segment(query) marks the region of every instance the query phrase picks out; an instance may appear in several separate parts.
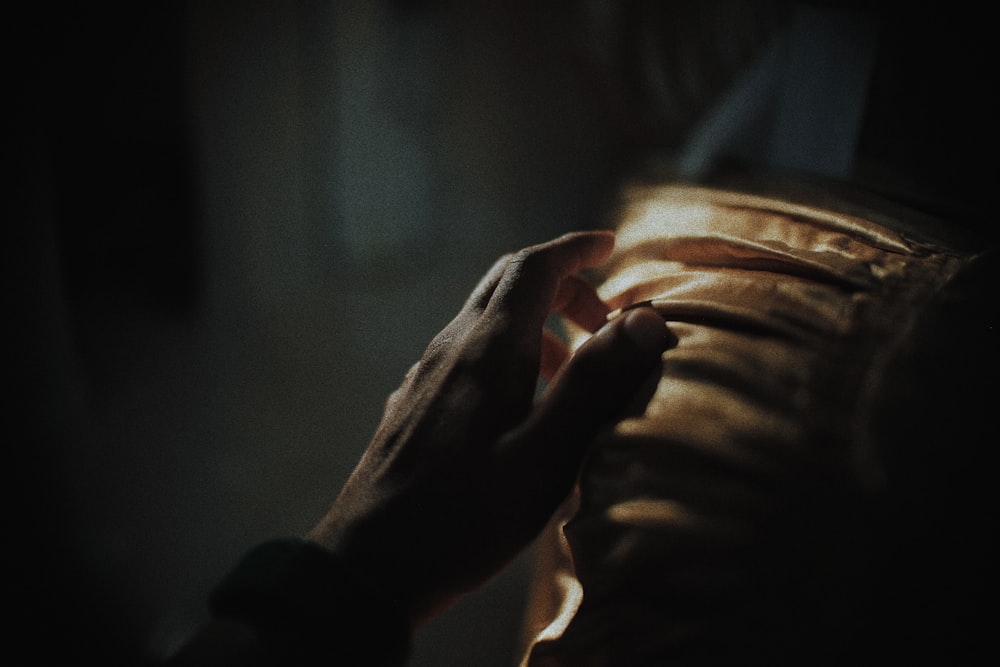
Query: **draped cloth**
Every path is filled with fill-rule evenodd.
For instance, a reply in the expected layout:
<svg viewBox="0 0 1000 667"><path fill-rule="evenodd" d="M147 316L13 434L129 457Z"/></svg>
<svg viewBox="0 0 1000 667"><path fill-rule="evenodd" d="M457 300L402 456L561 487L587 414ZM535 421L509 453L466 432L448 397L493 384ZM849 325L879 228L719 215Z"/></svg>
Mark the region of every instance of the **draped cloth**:
<svg viewBox="0 0 1000 667"><path fill-rule="evenodd" d="M925 216L830 196L783 196L687 185L644 185L629 190L613 222L619 240L597 290L613 310L651 304L679 341L663 358L662 371L646 408L594 442L575 491L542 536L527 618L522 667L556 667L739 664L863 664L856 654L864 645L872 660L923 630L939 632L942 626L910 604L936 594L935 604L969 605L968 599L951 600L950 583L914 590L912 569L927 573L927 540L955 538L967 525L939 517L933 505L946 515L981 499L954 495L968 472L941 465L933 452L966 446L965 462L978 450L961 402L940 398L972 390L964 386L941 386L978 372L960 348L996 342L979 319L982 279L965 279L988 253ZM886 614L909 627L889 632ZM948 569L970 563L958 555Z"/></svg>

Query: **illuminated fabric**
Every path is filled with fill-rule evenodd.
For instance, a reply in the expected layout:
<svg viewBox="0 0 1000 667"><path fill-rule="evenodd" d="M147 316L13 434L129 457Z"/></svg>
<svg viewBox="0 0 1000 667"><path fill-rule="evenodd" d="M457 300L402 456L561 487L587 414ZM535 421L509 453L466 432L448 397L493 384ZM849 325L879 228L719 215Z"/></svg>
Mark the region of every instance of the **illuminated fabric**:
<svg viewBox="0 0 1000 667"><path fill-rule="evenodd" d="M632 189L620 210L618 244L598 291L613 309L650 301L680 341L665 355L661 379L646 410L597 442L583 470L578 491L541 540L537 575L528 615L524 667L773 664L810 654L826 641L852 642L865 632L866 592L876 569L872 562L887 486L884 402L888 371L928 307L978 255L924 226L852 205L821 206L725 190L680 186L651 186Z"/></svg>

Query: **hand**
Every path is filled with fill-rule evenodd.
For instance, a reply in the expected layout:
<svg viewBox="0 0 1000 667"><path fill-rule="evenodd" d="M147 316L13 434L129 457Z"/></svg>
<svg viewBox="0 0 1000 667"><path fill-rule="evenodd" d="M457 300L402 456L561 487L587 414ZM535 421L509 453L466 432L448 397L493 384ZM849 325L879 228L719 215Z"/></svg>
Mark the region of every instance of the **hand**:
<svg viewBox="0 0 1000 667"><path fill-rule="evenodd" d="M435 339L389 399L374 438L330 511L307 537L342 556L379 583L402 605L401 611L415 627L494 575L536 536L574 486L581 463L595 434L619 420L651 373L659 369L660 356L672 339L662 318L650 309L636 309L607 324L607 308L577 271L606 261L615 241L610 232L573 233L500 259L482 280L455 319ZM572 356L564 343L543 328L553 310L594 334ZM538 375L551 381L539 403L534 403Z"/></svg>

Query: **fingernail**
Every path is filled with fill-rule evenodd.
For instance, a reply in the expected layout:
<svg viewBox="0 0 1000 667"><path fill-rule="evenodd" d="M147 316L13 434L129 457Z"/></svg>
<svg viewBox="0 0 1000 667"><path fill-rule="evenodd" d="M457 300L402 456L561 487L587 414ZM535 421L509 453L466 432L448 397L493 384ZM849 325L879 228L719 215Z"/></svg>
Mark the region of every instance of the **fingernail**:
<svg viewBox="0 0 1000 667"><path fill-rule="evenodd" d="M661 352L671 345L676 339L667 327L664 320L653 310L646 308L634 310L626 315L622 325L622 329L626 336L640 348L651 352Z"/></svg>

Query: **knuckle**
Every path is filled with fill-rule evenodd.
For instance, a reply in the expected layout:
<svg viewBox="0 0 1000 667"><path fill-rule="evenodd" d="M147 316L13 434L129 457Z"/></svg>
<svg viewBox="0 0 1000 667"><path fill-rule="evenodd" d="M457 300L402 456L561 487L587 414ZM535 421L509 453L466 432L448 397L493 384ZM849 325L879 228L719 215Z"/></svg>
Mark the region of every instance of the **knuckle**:
<svg viewBox="0 0 1000 667"><path fill-rule="evenodd" d="M411 383L416 380L419 375L423 369L424 365L422 361L418 361L412 365L407 371L403 378L404 383Z"/></svg>
<svg viewBox="0 0 1000 667"><path fill-rule="evenodd" d="M451 353L454 348L454 339L450 336L443 336L439 335L432 340L425 350L420 360L411 370L415 378L423 374L428 370L436 367Z"/></svg>
<svg viewBox="0 0 1000 667"><path fill-rule="evenodd" d="M534 247L520 250L513 254L508 270L514 271L515 277L531 280L542 279L552 272L550 256L543 248Z"/></svg>
<svg viewBox="0 0 1000 667"><path fill-rule="evenodd" d="M517 272L519 272L532 265L532 261L533 251L529 248L525 248L517 251L511 254L511 258L507 269Z"/></svg>

